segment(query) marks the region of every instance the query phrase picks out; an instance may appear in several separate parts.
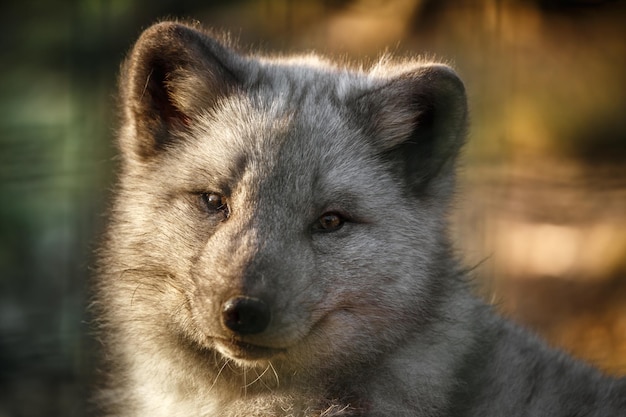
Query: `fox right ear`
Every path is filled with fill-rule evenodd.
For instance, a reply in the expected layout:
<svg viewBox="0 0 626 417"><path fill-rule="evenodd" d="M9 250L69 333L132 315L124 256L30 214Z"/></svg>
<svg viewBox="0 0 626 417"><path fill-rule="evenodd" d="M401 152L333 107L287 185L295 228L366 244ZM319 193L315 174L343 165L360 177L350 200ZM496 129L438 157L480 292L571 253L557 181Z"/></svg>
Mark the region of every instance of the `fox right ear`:
<svg viewBox="0 0 626 417"><path fill-rule="evenodd" d="M454 186L454 173L455 161L465 137L467 110L465 90L462 82L456 73L446 65L416 63L398 74L394 73L378 87L365 92L352 101L354 112L360 117L359 122L380 152L381 157L388 162L413 193L418 193L422 196L430 195L442 199L450 197Z"/></svg>
<svg viewBox="0 0 626 417"><path fill-rule="evenodd" d="M120 82L126 131L120 135L120 146L124 154L145 159L155 155L175 142L181 131L186 130L194 117L212 108L222 98L235 88L238 83L238 78L232 68L237 56L223 45L205 34L189 26L171 22L164 22L155 25L144 31L133 48L123 68Z"/></svg>

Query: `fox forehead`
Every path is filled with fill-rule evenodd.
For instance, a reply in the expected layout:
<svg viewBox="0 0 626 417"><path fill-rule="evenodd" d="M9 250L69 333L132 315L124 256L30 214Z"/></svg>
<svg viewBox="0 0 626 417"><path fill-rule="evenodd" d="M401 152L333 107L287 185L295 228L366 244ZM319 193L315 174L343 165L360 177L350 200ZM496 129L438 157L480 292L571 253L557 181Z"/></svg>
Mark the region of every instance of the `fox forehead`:
<svg viewBox="0 0 626 417"><path fill-rule="evenodd" d="M300 106L294 106L292 101L278 93L274 101L261 103L252 95L236 95L223 100L217 107L194 120L178 149L174 149L168 157L174 158L173 164L180 167L185 176L212 184L216 181L238 182L246 171L254 172L267 178L272 177L290 182L306 178L310 181L324 173L340 177L340 171L354 170L359 164L359 160L371 158L373 151L359 130L345 119L341 103L336 101L331 106L319 97L303 99Z"/></svg>

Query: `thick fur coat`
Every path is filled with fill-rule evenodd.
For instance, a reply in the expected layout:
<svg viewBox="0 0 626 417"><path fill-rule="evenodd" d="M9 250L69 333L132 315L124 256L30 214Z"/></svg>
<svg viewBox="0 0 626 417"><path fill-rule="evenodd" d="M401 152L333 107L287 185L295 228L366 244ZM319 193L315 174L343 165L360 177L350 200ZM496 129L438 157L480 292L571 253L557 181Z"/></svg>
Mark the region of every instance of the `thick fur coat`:
<svg viewBox="0 0 626 417"><path fill-rule="evenodd" d="M494 315L488 306L474 297L448 241L446 218L454 187L455 161L465 137L467 110L463 84L451 68L437 63L383 61L369 70L336 65L314 56L271 58L240 53L195 26L165 22L146 29L130 53L120 77L122 122L119 133L120 171L109 229L100 251L95 308L104 345L107 382L97 396L104 415L126 417L429 416L626 416L626 381L610 379L560 353L547 349L539 340Z"/></svg>

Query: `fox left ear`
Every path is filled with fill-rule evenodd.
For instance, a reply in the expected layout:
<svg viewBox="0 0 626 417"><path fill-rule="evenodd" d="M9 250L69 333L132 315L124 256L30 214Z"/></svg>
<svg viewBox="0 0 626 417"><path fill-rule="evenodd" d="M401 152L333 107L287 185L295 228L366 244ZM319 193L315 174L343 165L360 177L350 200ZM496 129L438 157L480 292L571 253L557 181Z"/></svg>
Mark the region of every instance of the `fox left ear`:
<svg viewBox="0 0 626 417"><path fill-rule="evenodd" d="M120 146L123 154L133 160L149 159L175 144L181 132L185 130L194 118L206 111L210 111L220 100L233 92L241 81L236 71L239 63L239 56L214 38L190 26L173 22L161 22L144 31L132 50L122 70L120 85L125 121L124 125L127 130L120 135Z"/></svg>
<svg viewBox="0 0 626 417"><path fill-rule="evenodd" d="M410 69L390 79L380 87L374 89L355 100L362 117L366 117L366 132L380 151L383 158L389 160L394 171L403 179L413 192L418 192L422 197L430 196L441 198L446 198L451 195L454 184L454 171L456 158L464 142L466 133L467 106L464 85L458 76L450 67L440 64L429 64Z"/></svg>

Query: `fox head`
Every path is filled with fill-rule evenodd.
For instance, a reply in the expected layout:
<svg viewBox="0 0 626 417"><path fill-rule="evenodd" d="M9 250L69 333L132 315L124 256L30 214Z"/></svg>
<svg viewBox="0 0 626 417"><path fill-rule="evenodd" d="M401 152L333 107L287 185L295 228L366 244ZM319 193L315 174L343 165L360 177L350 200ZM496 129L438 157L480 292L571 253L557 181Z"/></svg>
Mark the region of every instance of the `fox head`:
<svg viewBox="0 0 626 417"><path fill-rule="evenodd" d="M190 26L165 22L145 30L131 52L120 77L123 122L119 137L121 175L106 252L110 265L104 285L115 299L109 315L132 318L126 338L159 338L196 354L222 358L241 367L264 367L270 362L279 374L330 372L340 363L364 363L393 347L396 341L426 325L437 308L444 279L441 262L446 255L445 213L453 192L455 160L464 139L467 110L463 85L451 68L440 64L408 61L396 64L382 62L368 71L337 66L314 56L268 58L238 53L224 42Z"/></svg>

